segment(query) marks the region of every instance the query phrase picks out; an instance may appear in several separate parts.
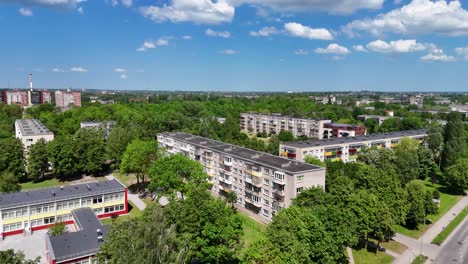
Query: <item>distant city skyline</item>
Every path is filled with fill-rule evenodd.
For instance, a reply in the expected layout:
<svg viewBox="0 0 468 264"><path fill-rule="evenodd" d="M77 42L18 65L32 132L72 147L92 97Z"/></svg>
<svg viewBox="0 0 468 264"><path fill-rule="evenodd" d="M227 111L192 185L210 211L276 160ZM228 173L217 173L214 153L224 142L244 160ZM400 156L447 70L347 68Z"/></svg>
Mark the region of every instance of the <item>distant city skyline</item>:
<svg viewBox="0 0 468 264"><path fill-rule="evenodd" d="M34 87L57 89L147 90L154 91L235 91L282 92L353 91L370 90L374 91L468 92L468 3L461 1L429 0L281 0L164 0L160 1L138 0L97 0L93 1L75 0L0 0L0 34L2 41L0 52L0 88L29 88L29 73L33 74Z"/></svg>

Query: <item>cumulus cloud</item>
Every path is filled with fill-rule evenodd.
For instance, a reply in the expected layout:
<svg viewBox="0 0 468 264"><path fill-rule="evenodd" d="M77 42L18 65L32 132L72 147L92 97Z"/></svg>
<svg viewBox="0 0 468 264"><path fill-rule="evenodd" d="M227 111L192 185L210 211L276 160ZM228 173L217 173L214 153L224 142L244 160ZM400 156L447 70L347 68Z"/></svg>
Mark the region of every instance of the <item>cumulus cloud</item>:
<svg viewBox="0 0 468 264"><path fill-rule="evenodd" d="M19 12L22 16L33 16L33 13L31 9L25 8L21 8L20 7Z"/></svg>
<svg viewBox="0 0 468 264"><path fill-rule="evenodd" d="M343 31L352 37L359 31L364 31L376 35L380 35L387 32L409 35L420 34L435 34L453 36L468 35L468 11L463 8L460 1L456 0L452 1L438 0L412 0L409 4L405 5L398 9L393 10L387 13L378 15L373 19L355 20L343 27Z"/></svg>
<svg viewBox="0 0 468 264"><path fill-rule="evenodd" d="M131 0L111 0L111 2L110 2L113 7L117 6L117 5L121 4L126 7L131 7L133 3L133 1Z"/></svg>
<svg viewBox="0 0 468 264"><path fill-rule="evenodd" d="M362 45L354 45L353 48L355 51L362 52L368 52L368 50Z"/></svg>
<svg viewBox="0 0 468 264"><path fill-rule="evenodd" d="M137 51L142 52L143 52L149 49L153 49L157 47L164 46L168 46L169 44L169 42L172 37L162 37L155 40L150 40L144 41L144 42L138 49L137 47Z"/></svg>
<svg viewBox="0 0 468 264"><path fill-rule="evenodd" d="M274 27L264 27L257 31L250 31L250 35L254 37L268 37L268 36L277 34L281 33L281 31Z"/></svg>
<svg viewBox="0 0 468 264"><path fill-rule="evenodd" d="M233 55L238 54L238 51L231 49L227 49L219 51L220 54L227 55Z"/></svg>
<svg viewBox="0 0 468 264"><path fill-rule="evenodd" d="M165 4L162 6L144 6L140 8L140 13L145 17L159 23L162 22L170 21L174 23L185 22L192 22L198 24L218 24L226 22L231 22L235 13L235 7L230 4L225 0L220 0L216 1L210 0L172 0L169 4Z"/></svg>
<svg viewBox="0 0 468 264"><path fill-rule="evenodd" d="M421 57L421 60L424 61L447 62L451 62L456 61L456 58L453 56L446 55L442 49L435 49L430 52L430 53L426 55Z"/></svg>
<svg viewBox="0 0 468 264"><path fill-rule="evenodd" d="M302 49L297 49L299 50L295 50L294 53L296 55L308 55L309 53L309 51Z"/></svg>
<svg viewBox="0 0 468 264"><path fill-rule="evenodd" d="M65 70L61 68L52 68L51 71L56 73L60 73L65 72Z"/></svg>
<svg viewBox="0 0 468 264"><path fill-rule="evenodd" d="M226 31L215 31L211 29L207 29L205 32L205 33L207 36L216 37L226 38L230 38L231 34L230 32Z"/></svg>
<svg viewBox="0 0 468 264"><path fill-rule="evenodd" d="M34 6L47 8L51 8L63 10L68 10L75 9L78 5L79 3L87 1L85 0L0 0L0 3L16 3L26 7L32 7Z"/></svg>
<svg viewBox="0 0 468 264"><path fill-rule="evenodd" d="M288 23L284 24L284 28L286 32L287 33L292 36L310 39L327 40L333 40L333 36L332 35L327 29L323 28L313 28L306 26L304 26L298 23L290 22L292 23Z"/></svg>
<svg viewBox="0 0 468 264"><path fill-rule="evenodd" d="M73 72L77 72L84 73L89 71L87 69L80 66L78 66L70 68L70 71Z"/></svg>
<svg viewBox="0 0 468 264"><path fill-rule="evenodd" d="M340 44L333 43L329 45L325 48L319 48L315 49L315 53L322 54L330 54L339 55L341 56L349 54L350 52L348 48L338 45Z"/></svg>
<svg viewBox="0 0 468 264"><path fill-rule="evenodd" d="M84 14L84 10L83 7L78 7L77 10L78 13L83 14Z"/></svg>
<svg viewBox="0 0 468 264"><path fill-rule="evenodd" d="M186 40L190 40L193 38L189 35L185 35L181 37L183 38L182 39Z"/></svg>
<svg viewBox="0 0 468 264"><path fill-rule="evenodd" d="M114 72L119 73L123 73L127 72L127 69L121 68L116 68L115 67Z"/></svg>
<svg viewBox="0 0 468 264"><path fill-rule="evenodd" d="M464 56L464 59L468 61L468 46L464 47L460 47L455 49L455 52L459 55Z"/></svg>
<svg viewBox="0 0 468 264"><path fill-rule="evenodd" d="M129 77L125 74L121 74L119 78L122 79L126 79Z"/></svg>
<svg viewBox="0 0 468 264"><path fill-rule="evenodd" d="M408 53L412 52L423 51L427 49L428 45L432 46L434 44L423 44L419 43L415 40L402 40L392 41L388 42L380 40L375 41L371 42L366 46L368 50L375 52L382 53Z"/></svg>

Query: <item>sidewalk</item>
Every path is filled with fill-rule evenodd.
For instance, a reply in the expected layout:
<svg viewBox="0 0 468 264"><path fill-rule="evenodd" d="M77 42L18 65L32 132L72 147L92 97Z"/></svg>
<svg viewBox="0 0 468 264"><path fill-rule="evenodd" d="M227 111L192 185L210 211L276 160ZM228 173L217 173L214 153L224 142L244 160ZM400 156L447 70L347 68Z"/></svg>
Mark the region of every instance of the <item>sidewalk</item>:
<svg viewBox="0 0 468 264"><path fill-rule="evenodd" d="M128 200L132 202L140 211L143 211L146 207L147 205L137 196L139 195L128 193ZM113 179L119 180L115 178L111 172L111 174L104 176L109 180L115 180Z"/></svg>

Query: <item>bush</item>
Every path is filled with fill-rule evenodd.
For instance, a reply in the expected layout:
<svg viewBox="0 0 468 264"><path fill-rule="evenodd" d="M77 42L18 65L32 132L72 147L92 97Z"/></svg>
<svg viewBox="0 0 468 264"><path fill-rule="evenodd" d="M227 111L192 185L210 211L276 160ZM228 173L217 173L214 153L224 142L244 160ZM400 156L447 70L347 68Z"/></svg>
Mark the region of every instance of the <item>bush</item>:
<svg viewBox="0 0 468 264"><path fill-rule="evenodd" d="M440 193L437 189L433 191L433 198L436 199L440 199Z"/></svg>

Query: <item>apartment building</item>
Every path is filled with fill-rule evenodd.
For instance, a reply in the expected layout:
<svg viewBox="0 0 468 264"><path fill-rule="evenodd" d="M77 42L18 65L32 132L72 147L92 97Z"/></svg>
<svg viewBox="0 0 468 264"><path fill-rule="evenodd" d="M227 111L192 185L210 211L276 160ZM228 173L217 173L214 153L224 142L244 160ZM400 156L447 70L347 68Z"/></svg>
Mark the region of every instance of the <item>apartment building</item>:
<svg viewBox="0 0 468 264"><path fill-rule="evenodd" d="M6 98L6 102L8 105L12 105L14 104L22 106L27 106L29 102L28 97L28 92L24 90L13 90L9 91L6 91L5 94Z"/></svg>
<svg viewBox="0 0 468 264"><path fill-rule="evenodd" d="M57 107L68 107L72 105L77 106L81 106L81 93L79 92L65 91L56 91L55 94L55 102Z"/></svg>
<svg viewBox="0 0 468 264"><path fill-rule="evenodd" d="M0 234L4 237L19 234L28 233L38 230L47 228L57 222L63 222L67 224L71 224L75 221L71 213L74 209L88 207L92 209L99 219L116 215L125 214L128 212L127 199L127 188L122 184L116 180L98 182L48 188L12 193L4 193L0 194Z"/></svg>
<svg viewBox="0 0 468 264"><path fill-rule="evenodd" d="M92 121L88 122L81 122L80 124L80 128L87 128L102 129L104 132L106 136L108 136L113 128L116 126L116 121Z"/></svg>
<svg viewBox="0 0 468 264"><path fill-rule="evenodd" d="M389 116L370 115L360 115L356 118L361 121L364 122L368 119L375 119L379 125L383 125L382 124L386 119L393 118Z"/></svg>
<svg viewBox="0 0 468 264"><path fill-rule="evenodd" d="M53 140L54 136L53 132L48 129L43 123L36 119L19 119L15 121L16 138L20 139L23 144L25 150L27 151L31 145L37 143L40 139L44 139L47 142Z"/></svg>
<svg viewBox="0 0 468 264"><path fill-rule="evenodd" d="M213 185L212 191L221 195L234 191L238 197L237 204L242 207L261 217L266 222L271 221L278 211L291 205L291 200L304 189L316 186L325 187L325 168L304 163L291 161L280 157L213 140L180 132L174 133L166 132L157 135L158 144L166 148L168 154L181 153L193 160L200 162L209 176L209 180Z"/></svg>
<svg viewBox="0 0 468 264"><path fill-rule="evenodd" d="M369 135L356 137L340 138L336 138L328 140L307 141L295 142L284 142L280 144L280 156L286 157L292 160L303 162L306 156L311 156L321 160L322 161L332 161L355 162L359 154L363 148L377 149L386 148L395 148L401 140L402 138L407 137L417 139L421 144L426 134L426 129L414 130Z"/></svg>
<svg viewBox="0 0 468 264"><path fill-rule="evenodd" d="M323 139L327 139L343 137L348 137L361 136L366 134L366 127L361 125L348 124L328 123L324 125L324 132Z"/></svg>
<svg viewBox="0 0 468 264"><path fill-rule="evenodd" d="M295 137L302 136L306 136L310 138L315 138L322 139L324 132L324 125L327 123L331 123L331 120L319 120L303 118L296 118L287 116L283 116L279 114L268 114L246 113L241 113L240 124L241 131L246 132L258 133L277 134L284 130L292 132Z"/></svg>

